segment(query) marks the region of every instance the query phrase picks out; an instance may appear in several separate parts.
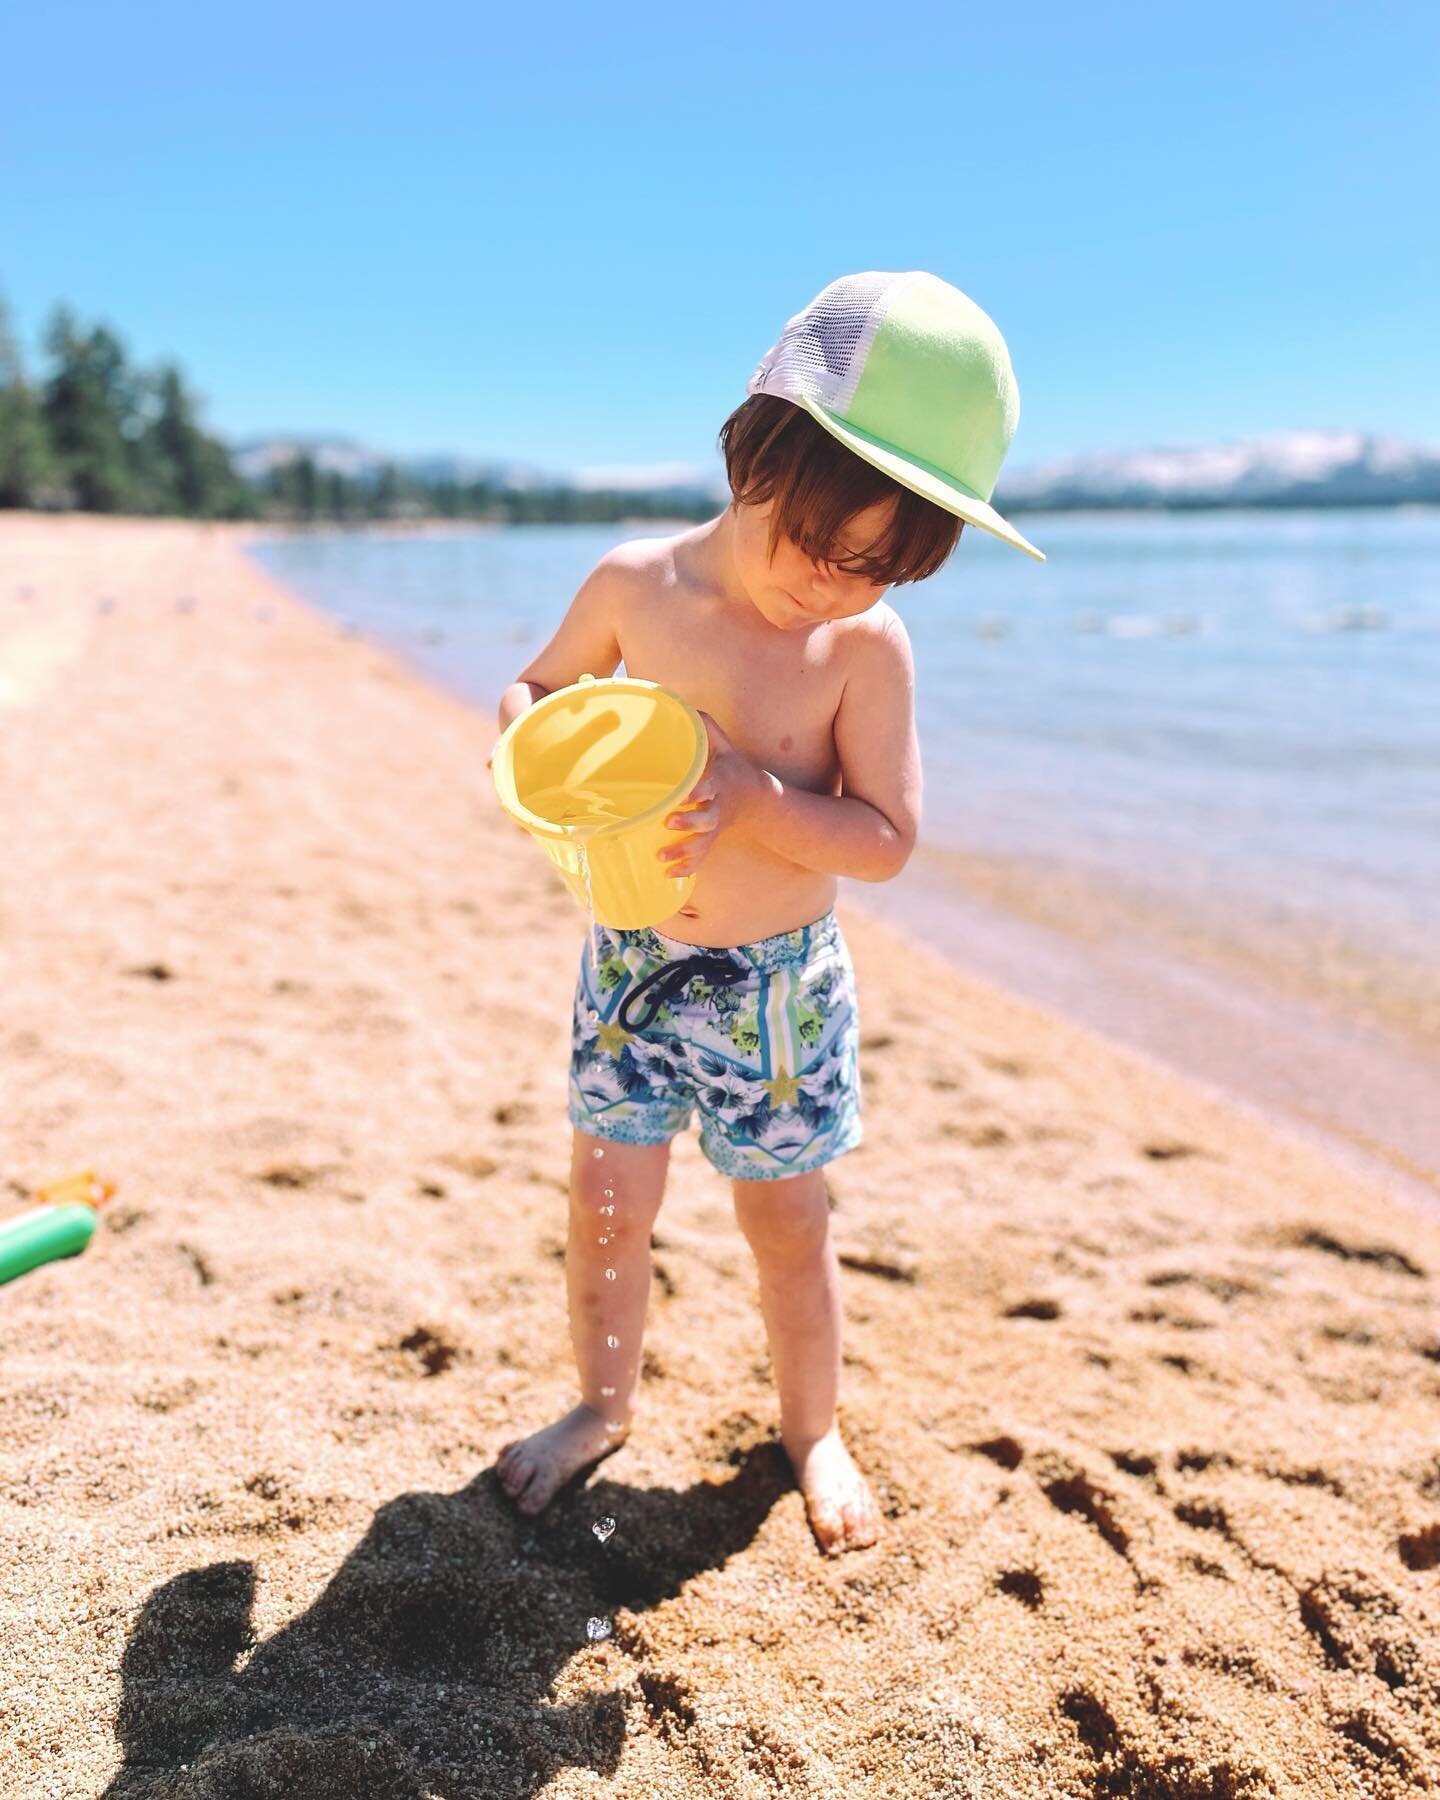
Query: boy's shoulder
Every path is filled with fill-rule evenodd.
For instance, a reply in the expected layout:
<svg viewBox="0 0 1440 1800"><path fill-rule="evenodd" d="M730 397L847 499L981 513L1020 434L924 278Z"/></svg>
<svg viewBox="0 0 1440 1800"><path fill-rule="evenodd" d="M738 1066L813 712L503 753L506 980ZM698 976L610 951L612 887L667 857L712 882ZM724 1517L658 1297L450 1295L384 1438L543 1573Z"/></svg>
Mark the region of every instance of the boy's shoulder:
<svg viewBox="0 0 1440 1800"><path fill-rule="evenodd" d="M675 575L675 547L679 539L677 534L672 536L651 536L627 540L612 547L603 554L595 566L594 574L616 581L638 581L673 580Z"/></svg>
<svg viewBox="0 0 1440 1800"><path fill-rule="evenodd" d="M850 641L864 657L878 663L908 663L912 656L909 636L902 617L889 601L882 598L864 612L841 622L846 628Z"/></svg>

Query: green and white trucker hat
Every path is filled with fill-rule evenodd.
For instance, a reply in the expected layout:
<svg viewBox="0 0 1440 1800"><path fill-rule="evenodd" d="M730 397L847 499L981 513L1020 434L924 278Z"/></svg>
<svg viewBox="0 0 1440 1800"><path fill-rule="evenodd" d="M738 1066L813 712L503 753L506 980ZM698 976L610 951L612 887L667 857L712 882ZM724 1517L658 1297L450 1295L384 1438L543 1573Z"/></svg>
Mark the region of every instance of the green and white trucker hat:
<svg viewBox="0 0 1440 1800"><path fill-rule="evenodd" d="M747 384L747 393L775 395L802 407L839 441L900 484L1041 561L1046 558L988 503L1019 419L1019 393L1003 337L989 316L962 292L930 272L861 272L834 280L788 323Z"/></svg>

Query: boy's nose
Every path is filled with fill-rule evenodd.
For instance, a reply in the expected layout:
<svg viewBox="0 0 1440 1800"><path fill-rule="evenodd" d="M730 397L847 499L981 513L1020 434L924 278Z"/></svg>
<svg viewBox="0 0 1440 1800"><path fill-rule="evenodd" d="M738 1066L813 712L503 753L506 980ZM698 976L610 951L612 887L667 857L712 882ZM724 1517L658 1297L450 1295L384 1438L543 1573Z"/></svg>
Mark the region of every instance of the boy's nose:
<svg viewBox="0 0 1440 1800"><path fill-rule="evenodd" d="M816 570L810 578L808 591L802 592L800 599L805 606L817 609L822 609L833 602L841 590L839 578L831 573Z"/></svg>

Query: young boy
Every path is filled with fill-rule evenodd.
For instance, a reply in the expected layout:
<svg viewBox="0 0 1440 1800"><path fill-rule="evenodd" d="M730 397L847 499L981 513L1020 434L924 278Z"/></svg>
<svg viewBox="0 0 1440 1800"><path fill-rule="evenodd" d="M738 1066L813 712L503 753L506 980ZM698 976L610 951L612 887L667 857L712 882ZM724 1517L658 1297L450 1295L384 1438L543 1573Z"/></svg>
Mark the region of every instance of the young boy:
<svg viewBox="0 0 1440 1800"><path fill-rule="evenodd" d="M700 1107L702 1153L733 1182L735 1214L756 1258L785 1446L819 1546L831 1555L874 1543L879 1531L876 1501L837 1432L842 1304L822 1168L860 1142L857 1018L851 962L834 910L838 876L884 882L901 870L915 843L922 801L909 640L886 589L934 574L969 521L1044 560L987 502L1018 417L1018 395L1004 342L992 321L963 294L931 274L844 276L790 320L720 433L733 500L716 519L673 537L625 543L606 554L582 586L553 638L502 697L500 728L549 691L618 668L671 689L703 712L711 753L703 780L668 823L687 835L660 852L670 873L697 875L689 900L653 931L598 928L582 959L574 1006L569 1118L574 1125L567 1283L582 1402L554 1423L502 1449L496 1471L522 1513L538 1513L562 1483L618 1448L628 1434L639 1383L652 1225L661 1205L671 1139Z"/></svg>

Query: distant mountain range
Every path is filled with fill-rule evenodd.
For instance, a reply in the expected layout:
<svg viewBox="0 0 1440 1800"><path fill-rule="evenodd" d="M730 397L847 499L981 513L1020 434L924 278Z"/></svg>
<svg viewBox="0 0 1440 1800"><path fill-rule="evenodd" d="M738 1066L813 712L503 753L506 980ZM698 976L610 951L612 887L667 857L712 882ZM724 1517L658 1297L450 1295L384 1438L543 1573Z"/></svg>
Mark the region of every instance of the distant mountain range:
<svg viewBox="0 0 1440 1800"><path fill-rule="evenodd" d="M1004 474L994 499L1002 511L1059 510L1079 508L1344 505L1413 502L1440 503L1440 449L1362 433L1293 432L1216 446L1086 454Z"/></svg>
<svg viewBox="0 0 1440 1800"><path fill-rule="evenodd" d="M335 473L363 483L376 481L385 465L393 462L400 472L425 483L448 481L463 483L484 481L492 485L526 489L552 479L539 470L522 465L455 455L438 454L418 457L396 457L353 440L313 435L279 433L265 437L240 441L230 445L232 466L247 480L260 483L274 470L307 453L322 473Z"/></svg>
<svg viewBox="0 0 1440 1800"><path fill-rule="evenodd" d="M680 498L713 497L719 500L728 495L720 465L709 471L699 464L602 465L561 474L529 465L443 453L414 457L393 457L352 440L278 433L268 437L242 441L231 446L231 463L246 480L259 483L277 468L307 452L322 473L338 473L363 484L376 482L385 464L392 461L403 476L427 485L449 482L465 485L480 481L497 488L524 491L540 488L571 488L586 492L607 491Z"/></svg>
<svg viewBox="0 0 1440 1800"><path fill-rule="evenodd" d="M1440 449L1360 432L1293 432L1215 446L1091 453L1005 472L994 496L1004 511L1139 507L1162 508L1440 503ZM701 464L615 465L557 474L521 464L449 454L395 458L351 440L279 434L232 445L232 462L245 478L258 482L276 467L307 451L322 471L334 471L363 482L374 481L389 460L405 475L426 483L479 481L514 490L554 487L631 492L680 498L727 497L722 470Z"/></svg>

